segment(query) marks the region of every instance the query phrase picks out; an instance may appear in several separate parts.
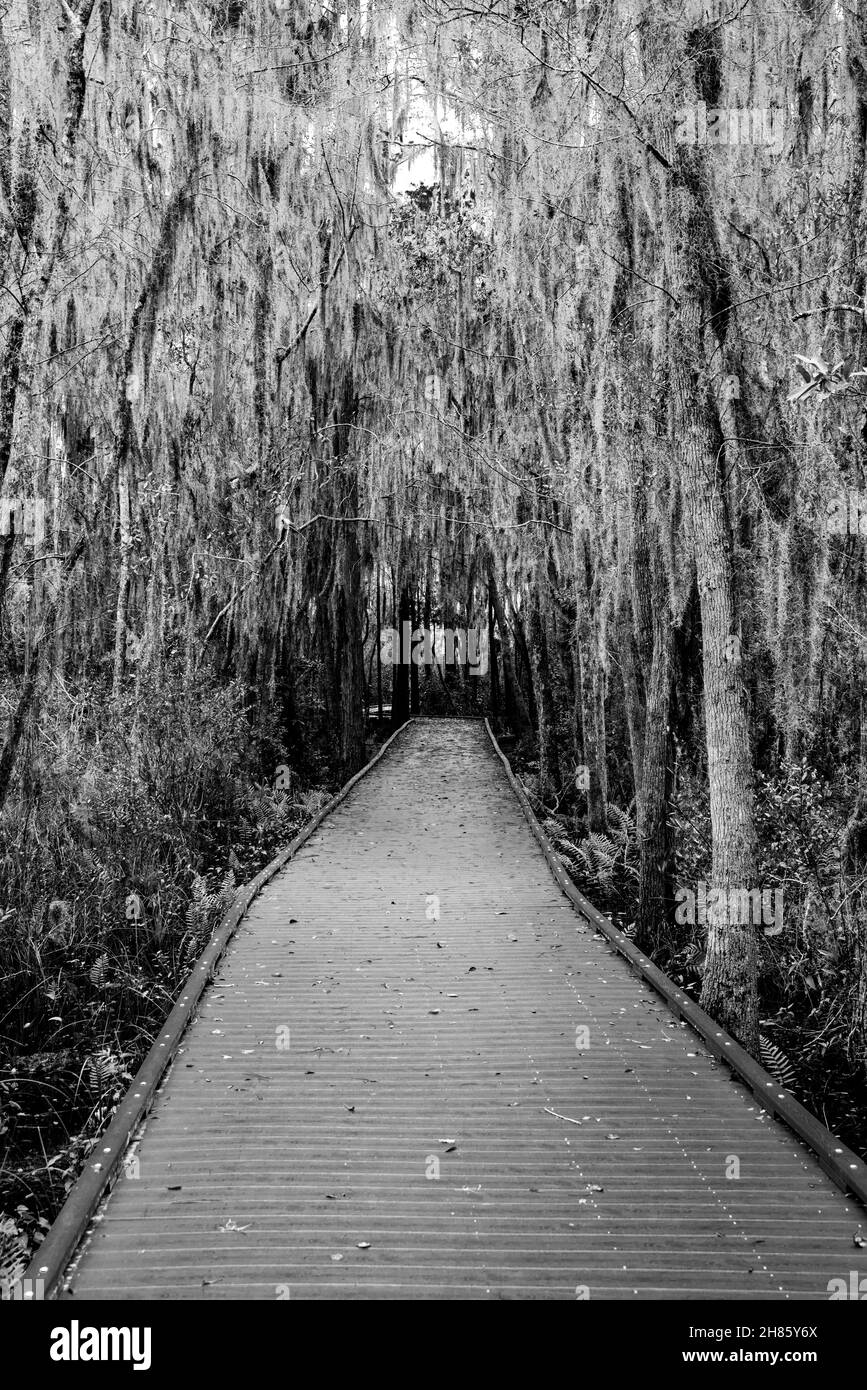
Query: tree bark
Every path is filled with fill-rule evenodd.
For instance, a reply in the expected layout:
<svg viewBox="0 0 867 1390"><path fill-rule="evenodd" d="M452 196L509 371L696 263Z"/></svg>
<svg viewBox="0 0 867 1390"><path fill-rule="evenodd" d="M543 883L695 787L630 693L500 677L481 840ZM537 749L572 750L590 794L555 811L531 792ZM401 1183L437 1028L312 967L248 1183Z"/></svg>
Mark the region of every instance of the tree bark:
<svg viewBox="0 0 867 1390"><path fill-rule="evenodd" d="M588 828L592 831L604 831L607 827L607 787L604 715L604 699L596 633L594 629L584 540L576 528L574 539L576 572L578 680L577 693L580 704L584 764L587 770L588 782L586 790Z"/></svg>
<svg viewBox="0 0 867 1390"><path fill-rule="evenodd" d="M672 887L673 841L668 811L672 791L673 747L670 722L674 638L661 559L657 556L652 566L653 653L646 688L646 711L641 781L638 793L639 889L635 939L641 949L652 953L664 943L666 926L674 906Z"/></svg>
<svg viewBox="0 0 867 1390"><path fill-rule="evenodd" d="M419 667L417 663L412 660L412 641L410 647L410 664L409 668L410 686L410 712L412 717L417 717L420 712ZM411 601L411 620L413 633L418 630L419 615L418 590L415 583L412 588Z"/></svg>
<svg viewBox="0 0 867 1390"><path fill-rule="evenodd" d="M538 714L538 738L540 797L543 802L549 801L560 790L561 778L556 737L556 715L552 687L546 626L547 602L547 584L540 578L530 598L529 643Z"/></svg>
<svg viewBox="0 0 867 1390"><path fill-rule="evenodd" d="M696 565L703 636L703 667L712 839L712 889L723 890L756 888L757 850L753 799L753 770L740 654L731 533L725 509L720 473L722 442L710 399L704 335L713 310L703 275L704 263L720 263L707 214L695 190L706 186L700 166L701 155L682 145L672 152L672 171L664 183L662 218L669 281L678 303L670 340L670 372L682 483ZM758 1047L757 928L749 923L709 923L701 1005L753 1053Z"/></svg>
<svg viewBox="0 0 867 1390"><path fill-rule="evenodd" d="M489 557L487 574L489 594L500 632L500 645L504 684L506 715L521 745L526 748L532 743L533 732L523 694L517 682L504 611L495 576L493 559Z"/></svg>
<svg viewBox="0 0 867 1390"><path fill-rule="evenodd" d="M489 659L489 671L491 706L491 714L494 721L498 720L500 709L500 698L498 664L497 652L495 642L495 615L492 601L489 591L488 596L488 637Z"/></svg>
<svg viewBox="0 0 867 1390"><path fill-rule="evenodd" d="M378 719L381 727L383 720L383 697L382 674L381 637L381 627L382 605L380 571L380 566L377 560L376 585L376 660L377 682Z"/></svg>
<svg viewBox="0 0 867 1390"><path fill-rule="evenodd" d="M404 642L404 623L412 624L411 586L404 582L401 588L397 617L398 643L394 654L398 662L392 669L393 692L392 701L392 724L396 728L403 724L410 716L410 671L407 663L411 661L411 651Z"/></svg>
<svg viewBox="0 0 867 1390"><path fill-rule="evenodd" d="M533 685L533 665L521 617L510 594L509 599L509 607L512 617L512 630L514 634L516 655L520 657L521 664L526 677L526 701L528 717L532 726L536 727L538 723L538 713ZM523 692L524 686L516 662L516 683Z"/></svg>

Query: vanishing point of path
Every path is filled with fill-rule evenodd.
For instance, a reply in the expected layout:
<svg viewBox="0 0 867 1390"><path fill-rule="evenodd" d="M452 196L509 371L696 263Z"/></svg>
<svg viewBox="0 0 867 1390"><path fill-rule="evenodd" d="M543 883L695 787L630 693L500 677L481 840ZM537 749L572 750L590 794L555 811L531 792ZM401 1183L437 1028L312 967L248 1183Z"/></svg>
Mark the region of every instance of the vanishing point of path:
<svg viewBox="0 0 867 1390"><path fill-rule="evenodd" d="M138 1176L120 1178L71 1271L66 1298L281 1298L828 1298L828 1280L865 1272L865 1252L852 1241L864 1211L835 1188L800 1142L771 1118L577 913L558 888L480 722L415 721L255 901L238 930L164 1083L135 1152Z"/></svg>

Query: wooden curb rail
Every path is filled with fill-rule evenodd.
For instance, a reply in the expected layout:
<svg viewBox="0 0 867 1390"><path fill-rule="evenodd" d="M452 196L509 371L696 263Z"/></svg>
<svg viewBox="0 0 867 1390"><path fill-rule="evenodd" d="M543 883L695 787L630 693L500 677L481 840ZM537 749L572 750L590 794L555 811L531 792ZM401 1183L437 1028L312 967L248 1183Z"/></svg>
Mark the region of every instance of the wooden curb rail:
<svg viewBox="0 0 867 1390"><path fill-rule="evenodd" d="M239 923L262 888L290 861L362 778L376 766L399 734L413 722L409 720L391 734L374 755L313 818L291 843L248 884L239 888L232 904L213 932L210 942L198 958L179 998L105 1131L96 1144L42 1245L35 1253L23 1279L23 1300L55 1297L64 1274L104 1196L114 1184L131 1140L154 1103L159 1085L193 1019L199 1001Z"/></svg>
<svg viewBox="0 0 867 1390"><path fill-rule="evenodd" d="M867 1208L867 1164L845 1145L766 1071L749 1053L639 950L632 941L601 913L576 889L534 812L523 788L517 780L507 759L500 748L489 721L485 719L487 733L528 822L560 887L582 916L588 920L629 964L633 971L648 983L666 1002L674 1014L686 1021L701 1038L711 1053L726 1064L749 1087L765 1109L784 1122L815 1154L822 1168L843 1192L853 1194Z"/></svg>

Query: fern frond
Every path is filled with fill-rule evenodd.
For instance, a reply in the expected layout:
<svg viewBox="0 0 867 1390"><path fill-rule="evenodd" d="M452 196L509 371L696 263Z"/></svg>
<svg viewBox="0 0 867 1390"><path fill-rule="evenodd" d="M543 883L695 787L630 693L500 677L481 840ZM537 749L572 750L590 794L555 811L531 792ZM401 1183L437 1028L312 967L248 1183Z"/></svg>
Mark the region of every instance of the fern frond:
<svg viewBox="0 0 867 1390"><path fill-rule="evenodd" d="M760 1033L759 1037L761 1061L764 1067L780 1084L790 1090L794 1090L797 1083L797 1074L791 1061L776 1045L764 1035Z"/></svg>
<svg viewBox="0 0 867 1390"><path fill-rule="evenodd" d="M628 812L609 802L606 811L607 817L612 834L622 850L627 846L635 831L635 822Z"/></svg>
<svg viewBox="0 0 867 1390"><path fill-rule="evenodd" d="M111 1083L122 1069L121 1061L108 1049L103 1049L97 1053L93 1054L86 1059L84 1070L84 1075L89 1091L95 1096L100 1096L107 1090Z"/></svg>
<svg viewBox="0 0 867 1390"><path fill-rule="evenodd" d="M89 973L90 980L95 987L100 988L104 987L107 981L109 958L107 953L104 953L96 960Z"/></svg>

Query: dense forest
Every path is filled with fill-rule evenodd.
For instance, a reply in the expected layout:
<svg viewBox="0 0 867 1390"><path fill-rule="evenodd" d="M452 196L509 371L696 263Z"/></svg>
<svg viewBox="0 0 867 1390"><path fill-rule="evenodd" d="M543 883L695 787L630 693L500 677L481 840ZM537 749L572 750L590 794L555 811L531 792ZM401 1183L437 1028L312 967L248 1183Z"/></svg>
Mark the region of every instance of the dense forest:
<svg viewBox="0 0 867 1390"><path fill-rule="evenodd" d="M831 1128L867 1153L867 333L867 4L862 0L130 0L2 0L0 7L0 1145L0 1272L12 1277L49 1223L228 901L365 760L386 731L416 713L489 715L576 884ZM444 631L474 638L445 650Z"/></svg>

